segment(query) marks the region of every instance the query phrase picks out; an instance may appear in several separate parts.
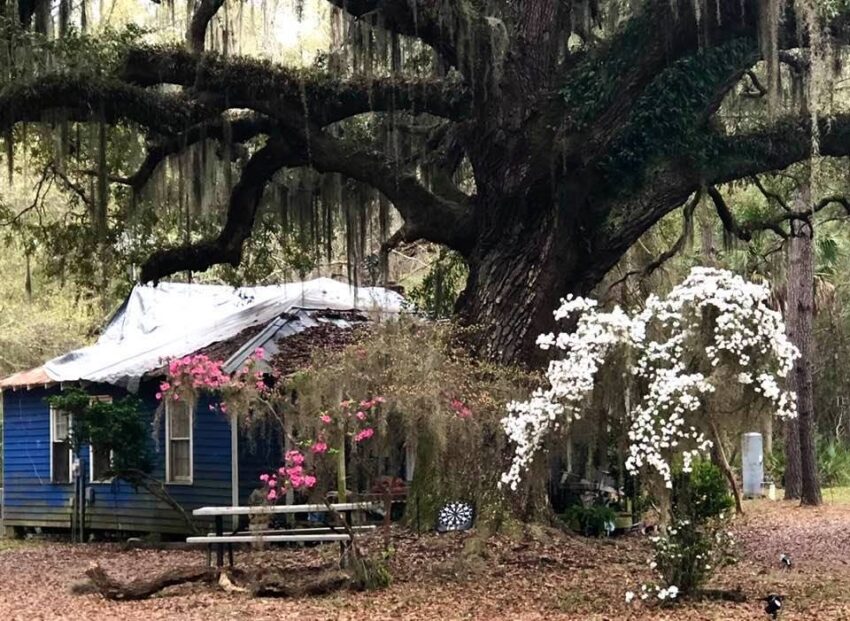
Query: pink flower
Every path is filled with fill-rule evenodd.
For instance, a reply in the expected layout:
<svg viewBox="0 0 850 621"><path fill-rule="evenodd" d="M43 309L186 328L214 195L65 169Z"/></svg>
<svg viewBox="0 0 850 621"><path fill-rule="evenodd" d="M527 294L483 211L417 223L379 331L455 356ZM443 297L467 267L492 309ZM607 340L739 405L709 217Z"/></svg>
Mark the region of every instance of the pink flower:
<svg viewBox="0 0 850 621"><path fill-rule="evenodd" d="M173 398L176 402L177 401L180 399L179 394L175 393L173 394Z"/></svg>
<svg viewBox="0 0 850 621"><path fill-rule="evenodd" d="M155 394L155 398L158 400L161 400L163 396L164 395L160 392L158 392Z"/></svg>
<svg viewBox="0 0 850 621"><path fill-rule="evenodd" d="M322 414L319 419L325 424L329 424L333 421L332 420L330 416L326 414Z"/></svg>
<svg viewBox="0 0 850 621"><path fill-rule="evenodd" d="M277 498L277 493L275 489L270 489L267 495L267 499L270 501L275 501Z"/></svg>
<svg viewBox="0 0 850 621"><path fill-rule="evenodd" d="M365 412L361 411L359 411L356 413L356 417L357 419L362 421L366 419L366 415Z"/></svg>
<svg viewBox="0 0 850 621"><path fill-rule="evenodd" d="M343 409L347 409L351 406L352 402L352 400L343 400L340 404L340 405Z"/></svg>
<svg viewBox="0 0 850 621"><path fill-rule="evenodd" d="M276 487L277 483L277 479L273 477L270 477L267 481L267 485L271 488L272 488Z"/></svg>
<svg viewBox="0 0 850 621"><path fill-rule="evenodd" d="M254 375L255 379L260 380L262 380L264 376L264 375L262 372L258 371L254 373Z"/></svg>
<svg viewBox="0 0 850 621"><path fill-rule="evenodd" d="M208 407L210 411L215 411L216 409L216 407L212 404L211 403Z"/></svg>
<svg viewBox="0 0 850 621"><path fill-rule="evenodd" d="M226 403L221 403L219 407L220 411L223 413L227 413L227 407Z"/></svg>
<svg viewBox="0 0 850 621"><path fill-rule="evenodd" d="M167 382L161 382L160 386L160 390L163 392L167 392L171 387L171 385Z"/></svg>
<svg viewBox="0 0 850 621"><path fill-rule="evenodd" d="M315 486L317 481L316 477L309 475L308 475L304 477L303 481L303 485L308 488L311 488Z"/></svg>
<svg viewBox="0 0 850 621"><path fill-rule="evenodd" d="M362 400L359 405L363 409L369 409L372 407L373 403L372 401L366 400Z"/></svg>
<svg viewBox="0 0 850 621"><path fill-rule="evenodd" d="M354 438L355 442L361 442L366 439L371 438L374 434L374 429L370 428L366 428L356 434Z"/></svg>
<svg viewBox="0 0 850 621"><path fill-rule="evenodd" d="M266 388L266 384L262 381L257 381L255 385L258 391L263 392Z"/></svg>
<svg viewBox="0 0 850 621"><path fill-rule="evenodd" d="M311 448L312 452L318 454L326 453L328 449L328 445L324 442L316 442Z"/></svg>
<svg viewBox="0 0 850 621"><path fill-rule="evenodd" d="M385 398L381 396L378 396L373 399L374 402L380 404L385 402Z"/></svg>
<svg viewBox="0 0 850 621"><path fill-rule="evenodd" d="M285 461L295 466L299 466L304 463L304 457L299 451L295 450L289 450L285 455Z"/></svg>
<svg viewBox="0 0 850 621"><path fill-rule="evenodd" d="M259 480L265 483L266 482L269 480L269 475L265 473L264 473L260 475Z"/></svg>
<svg viewBox="0 0 850 621"><path fill-rule="evenodd" d="M303 485L303 477L300 475L295 475L290 477L290 482L294 489L295 488L301 488Z"/></svg>
<svg viewBox="0 0 850 621"><path fill-rule="evenodd" d="M259 347L254 350L253 354L255 358L259 360L263 360L265 356L265 350L261 347Z"/></svg>
<svg viewBox="0 0 850 621"><path fill-rule="evenodd" d="M297 476L299 477L303 475L303 466L297 465L285 469L286 475L291 477L293 476Z"/></svg>

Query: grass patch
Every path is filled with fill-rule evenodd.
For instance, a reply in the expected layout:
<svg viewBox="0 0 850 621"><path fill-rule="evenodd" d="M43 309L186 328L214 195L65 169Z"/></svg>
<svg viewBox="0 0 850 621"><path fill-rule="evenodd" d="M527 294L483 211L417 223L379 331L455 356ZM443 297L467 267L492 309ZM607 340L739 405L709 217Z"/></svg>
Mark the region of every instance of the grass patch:
<svg viewBox="0 0 850 621"><path fill-rule="evenodd" d="M827 488L822 491L824 501L829 504L844 505L850 505L850 487L835 487L831 488Z"/></svg>
<svg viewBox="0 0 850 621"><path fill-rule="evenodd" d="M6 552L14 550L19 549L25 546L32 545L31 541L7 538L0 536L0 553Z"/></svg>

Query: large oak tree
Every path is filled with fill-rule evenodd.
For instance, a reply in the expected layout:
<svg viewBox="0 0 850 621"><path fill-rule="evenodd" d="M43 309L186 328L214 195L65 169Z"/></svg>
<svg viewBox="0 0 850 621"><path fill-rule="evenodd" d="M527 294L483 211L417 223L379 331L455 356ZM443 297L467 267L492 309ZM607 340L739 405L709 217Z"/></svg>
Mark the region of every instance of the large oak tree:
<svg viewBox="0 0 850 621"><path fill-rule="evenodd" d="M205 140L251 145L229 197L226 221L219 234L207 240L154 251L141 271L142 281L157 280L182 270L202 270L217 264L239 264L268 184L283 170L305 168L350 179L377 190L399 213L405 224L385 240L385 245L423 239L457 250L469 264L469 281L457 307L464 320L479 325L481 354L503 361L528 360L536 334L547 329L560 296L588 293L654 223L683 204L697 190L783 168L812 156L812 116L762 115L762 121L733 128L717 115L745 78L762 89L752 70L764 57L779 58L801 73L808 67L806 28L798 28L791 7L779 22L769 17L777 0L328 0L338 14L387 33L391 51L404 39L431 50L435 60L417 75L400 69L394 57L389 72L371 78L336 65L328 70L306 70L206 51L211 20L230 0L196 0L183 47L129 44L115 69L90 77L59 70L11 80L0 92L0 132L8 132L16 123L44 121L46 112L60 108L65 119L132 125L147 136L148 156L132 176L108 179L139 191L165 159ZM413 156L402 157L382 139L339 130L346 122L364 115L404 119L425 136ZM819 152L827 157L850 154L850 117L838 115L819 128ZM24 26L38 28L48 0L17 0L17 17ZM724 226L745 239L752 231L736 222L722 201L715 201ZM830 36L837 46L848 37L840 10L831 19ZM464 167L474 183L457 183Z"/></svg>

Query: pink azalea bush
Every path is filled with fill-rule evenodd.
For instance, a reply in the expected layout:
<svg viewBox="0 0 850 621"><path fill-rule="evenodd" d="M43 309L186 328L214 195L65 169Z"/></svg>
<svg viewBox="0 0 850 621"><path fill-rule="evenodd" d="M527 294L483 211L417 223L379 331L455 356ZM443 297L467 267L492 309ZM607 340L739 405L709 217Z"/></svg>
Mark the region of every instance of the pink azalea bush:
<svg viewBox="0 0 850 621"><path fill-rule="evenodd" d="M375 436L375 424L380 414L380 406L386 401L384 397L377 396L370 399L359 400L347 399L340 402L339 408L332 412L328 411L321 412L318 416L319 423L316 428L314 439L301 442L302 446L308 449L309 459L313 461L332 455L339 456L345 445L344 438L350 436L357 445ZM316 464L308 464L308 458L300 450L290 450L284 457L285 464L275 472L261 475L260 480L264 485L266 501L273 503L284 497L287 490L306 491L315 487L317 480L315 476L308 473L307 466Z"/></svg>
<svg viewBox="0 0 850 621"><path fill-rule="evenodd" d="M272 503L285 496L287 490L306 491L315 487L317 481L316 477L307 473L304 468L305 457L299 450L289 450L284 457L285 464L272 473L264 473L260 475L259 479L264 485L267 500Z"/></svg>
<svg viewBox="0 0 850 621"><path fill-rule="evenodd" d="M166 379L161 382L155 398L160 401L171 400L177 401L191 399L204 392L218 397L218 405L210 405L209 409L213 411L217 410L223 414L228 414L230 403L244 406L257 397L264 397L270 392L270 388L266 383L264 373L257 369L258 363L265 358L265 351L258 347L247 359L244 366L231 374L225 373L223 369L224 361L212 359L203 353L173 359L168 362ZM242 407L246 412L251 408Z"/></svg>

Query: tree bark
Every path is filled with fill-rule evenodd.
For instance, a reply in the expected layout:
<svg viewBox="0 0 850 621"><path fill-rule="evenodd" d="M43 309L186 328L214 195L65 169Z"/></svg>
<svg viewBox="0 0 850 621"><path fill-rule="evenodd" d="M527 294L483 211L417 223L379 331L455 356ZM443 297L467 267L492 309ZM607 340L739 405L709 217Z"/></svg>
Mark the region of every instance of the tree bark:
<svg viewBox="0 0 850 621"><path fill-rule="evenodd" d="M810 221L793 221L792 234L789 243L789 256L787 318L789 337L800 352L800 356L794 363L792 382L797 399L800 471L800 497L802 504L815 506L821 504L822 500L818 477L817 459L815 445L813 381L812 368L812 357L814 353L814 339L812 330L814 281L813 270L813 229ZM811 201L809 187L799 191L794 207L795 211L806 211Z"/></svg>
<svg viewBox="0 0 850 621"><path fill-rule="evenodd" d="M722 437L716 424L712 421L710 424L712 435L713 445L712 450L717 452L712 454L716 456L718 467L722 470L728 481L735 502L736 514L741 515L744 513L743 509L741 493L734 474L723 447Z"/></svg>
<svg viewBox="0 0 850 621"><path fill-rule="evenodd" d="M190 582L210 582L216 579L217 570L206 567L185 567L172 569L152 578L143 578L123 583L109 576L98 564L85 571L88 577L98 590L105 598L113 600L139 600L147 598L167 587Z"/></svg>
<svg viewBox="0 0 850 621"><path fill-rule="evenodd" d="M799 500L801 496L801 465L800 438L798 420L788 420L785 424L785 451L784 496L784 500Z"/></svg>

